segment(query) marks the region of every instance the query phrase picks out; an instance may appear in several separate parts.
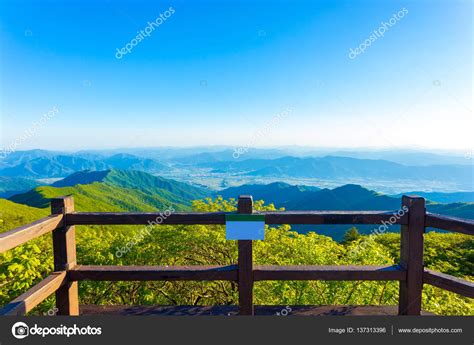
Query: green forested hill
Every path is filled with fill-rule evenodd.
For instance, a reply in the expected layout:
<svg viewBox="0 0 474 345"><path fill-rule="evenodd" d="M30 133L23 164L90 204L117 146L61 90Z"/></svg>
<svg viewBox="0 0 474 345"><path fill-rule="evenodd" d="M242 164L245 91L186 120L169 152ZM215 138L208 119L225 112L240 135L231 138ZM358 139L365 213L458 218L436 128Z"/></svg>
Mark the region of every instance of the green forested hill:
<svg viewBox="0 0 474 345"><path fill-rule="evenodd" d="M293 185L281 182L275 182L268 184L247 184L235 187L231 187L220 191L217 193L227 199L232 198L238 198L239 195L252 195L254 200L266 200L282 207L287 207L289 202L296 199L302 199L313 192L321 190L317 187Z"/></svg>
<svg viewBox="0 0 474 345"><path fill-rule="evenodd" d="M23 194L17 195L11 198L12 201L23 204L41 208L48 207L51 198L67 195L73 195L75 203L76 210L81 211L99 212L124 211L136 211L151 212L155 210L165 208L170 205L178 209L187 209L184 204L173 202L159 195L146 193L139 191L96 182L88 185L78 185L71 187L67 187L57 188L48 186L38 187L33 190Z"/></svg>
<svg viewBox="0 0 474 345"><path fill-rule="evenodd" d="M144 172L131 170L110 170L102 182L126 188L138 189L143 192L162 193L168 198L176 198L185 204L190 205L192 200L201 199L210 195L210 192L202 188L192 186L189 184L149 174Z"/></svg>
<svg viewBox="0 0 474 345"><path fill-rule="evenodd" d="M262 199L268 202L272 202L278 207L283 207L288 210L398 210L401 206L401 197L396 197L384 195L367 189L359 185L349 184L332 189L310 190L299 187L293 186L283 189L276 183L265 185L246 185L226 189L219 192L224 198L234 197L240 194L248 194L253 195L254 200ZM427 200L427 210L430 212L464 218L474 219L474 203L459 203L441 204L432 202Z"/></svg>
<svg viewBox="0 0 474 345"><path fill-rule="evenodd" d="M140 211L149 212L171 206L177 210L188 210L193 200L203 198L209 195L206 190L179 182L154 176L143 172L135 171L107 170L109 171L96 172L86 171L74 174L63 180L57 182L52 186L46 186L38 187L28 192L11 197L11 201L40 208L48 207L50 198L72 194L75 199L76 210L83 211Z"/></svg>
<svg viewBox="0 0 474 345"><path fill-rule="evenodd" d="M276 207L282 207L288 210L345 210L349 211L372 210L397 211L401 206L401 197L388 196L369 190L358 185L348 184L332 189L309 189L302 186L294 186L278 183L273 183L266 185L245 185L224 189L218 193L225 198L235 197L241 194L251 194L254 200L264 200L269 203L274 203ZM434 203L427 200L426 207L429 212L463 218L474 219L474 203L456 203L444 204ZM305 233L312 231L331 237L340 242L348 228L348 225L294 225L292 228L300 233ZM377 225L358 225L359 233L366 234L372 233L377 229ZM385 231L399 232L399 225L392 225Z"/></svg>
<svg viewBox="0 0 474 345"><path fill-rule="evenodd" d="M432 203L427 204L427 209L429 212L457 217L464 218L474 219L474 203L450 203L448 204Z"/></svg>
<svg viewBox="0 0 474 345"><path fill-rule="evenodd" d="M19 177L12 177L0 176L0 198L7 198L15 194L21 193L29 190L39 185L39 183L32 179L25 178Z"/></svg>
<svg viewBox="0 0 474 345"><path fill-rule="evenodd" d="M0 199L0 233L25 224L29 223L38 219L46 216L50 213L49 210L40 209L33 207L16 203L5 199Z"/></svg>

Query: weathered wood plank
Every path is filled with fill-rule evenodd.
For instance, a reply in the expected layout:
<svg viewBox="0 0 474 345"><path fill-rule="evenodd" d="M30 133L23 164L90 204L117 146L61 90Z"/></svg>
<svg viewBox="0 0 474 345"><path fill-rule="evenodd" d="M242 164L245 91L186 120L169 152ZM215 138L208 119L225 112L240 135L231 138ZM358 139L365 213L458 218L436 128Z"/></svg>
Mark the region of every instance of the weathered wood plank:
<svg viewBox="0 0 474 345"><path fill-rule="evenodd" d="M4 316L8 315L13 316L24 315L30 311L35 307L60 288L66 284L66 271L54 272L49 276L37 284L5 306L0 311L0 315Z"/></svg>
<svg viewBox="0 0 474 345"><path fill-rule="evenodd" d="M76 264L76 254L75 227L70 225L66 225L53 231L53 245L54 263L55 271L65 270L67 271L73 268ZM77 282L68 282L56 292L56 305L59 315L79 315L78 288ZM74 201L72 196L64 196L66 197L55 198L51 200L51 210L52 214L60 214L65 215L74 212Z"/></svg>
<svg viewBox="0 0 474 345"><path fill-rule="evenodd" d="M446 216L437 214L427 213L426 218L426 227L441 229L470 235L474 235L474 220L461 218L451 217Z"/></svg>
<svg viewBox="0 0 474 345"><path fill-rule="evenodd" d="M238 276L239 298L239 315L254 315L253 298L253 244L252 240L238 240ZM238 214L253 214L253 200L251 196L240 196L238 202Z"/></svg>
<svg viewBox="0 0 474 345"><path fill-rule="evenodd" d="M172 213L164 218L164 213L143 213L127 212L119 213L103 212L99 213L83 212L77 212L72 214L68 214L66 218L68 224L73 225L141 225L169 225L167 224L175 225L179 224L188 225L200 224L205 225L214 225L218 224L223 225L225 224L225 212L209 213Z"/></svg>
<svg viewBox="0 0 474 345"><path fill-rule="evenodd" d="M313 225L322 224L380 224L384 221L394 224L405 224L407 220L407 216L395 217L396 211L287 211L285 212L264 212L266 224L315 224Z"/></svg>
<svg viewBox="0 0 474 345"><path fill-rule="evenodd" d="M423 282L440 288L446 290L462 295L467 297L474 298L474 283L469 281L446 274L426 269L425 268L423 276Z"/></svg>
<svg viewBox="0 0 474 345"><path fill-rule="evenodd" d="M353 266L331 265L327 266L301 265L282 266L272 265L258 265L254 267L254 281L269 280L331 280L335 281L350 280L405 280L407 272L397 265L391 266Z"/></svg>
<svg viewBox="0 0 474 345"><path fill-rule="evenodd" d="M406 280L400 282L399 295L399 315L420 315L421 311L423 280L423 251L424 241L425 219L426 214L425 205L425 199L420 197L414 197L402 196L402 209L408 209L408 225L402 225L401 229L400 266L407 271L407 275Z"/></svg>
<svg viewBox="0 0 474 345"><path fill-rule="evenodd" d="M135 224L174 225L178 224L189 225L196 224L221 225L225 225L225 213L221 212L213 213L173 213L166 217L163 217L163 213L116 213L104 212L100 213L88 212L76 212L66 216L67 225L117 225L121 224L128 225ZM258 213L265 215L265 220L266 224L362 224L379 224L383 221L390 222L394 224L406 224L407 220L407 216L395 217L396 211L290 211L284 212L266 212Z"/></svg>
<svg viewBox="0 0 474 345"><path fill-rule="evenodd" d="M209 281L218 280L237 281L237 265L225 266L132 266L93 266L77 265L73 270L69 271L69 279L73 281L91 280L96 281L149 281L153 280L162 281L175 281L182 280Z"/></svg>
<svg viewBox="0 0 474 345"><path fill-rule="evenodd" d="M62 224L63 220L63 215L56 215L52 216L45 217L34 222L11 230L0 234L0 254L6 251L16 247L29 241L52 231L63 225Z"/></svg>
<svg viewBox="0 0 474 345"><path fill-rule="evenodd" d="M91 266L77 265L75 269L69 272L69 279L74 281L87 280L125 281L142 280L226 280L237 281L237 266L164 266ZM406 272L398 266L305 266L301 265L291 266L283 266L262 265L254 267L253 274L254 280L405 280Z"/></svg>

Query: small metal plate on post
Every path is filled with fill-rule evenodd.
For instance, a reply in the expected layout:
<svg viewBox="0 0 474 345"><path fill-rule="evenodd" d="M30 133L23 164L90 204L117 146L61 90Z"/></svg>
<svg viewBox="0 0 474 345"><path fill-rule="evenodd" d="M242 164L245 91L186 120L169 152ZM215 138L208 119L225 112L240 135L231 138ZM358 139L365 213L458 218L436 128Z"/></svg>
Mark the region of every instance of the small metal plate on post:
<svg viewBox="0 0 474 345"><path fill-rule="evenodd" d="M256 214L231 214L226 216L226 240L264 240L265 220L265 216Z"/></svg>

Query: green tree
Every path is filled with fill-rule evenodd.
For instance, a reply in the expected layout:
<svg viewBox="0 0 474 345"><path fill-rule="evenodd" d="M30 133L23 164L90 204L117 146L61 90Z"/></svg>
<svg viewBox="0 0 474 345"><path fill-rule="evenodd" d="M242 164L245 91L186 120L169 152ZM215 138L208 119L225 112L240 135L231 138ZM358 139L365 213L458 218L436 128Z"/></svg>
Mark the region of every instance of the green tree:
<svg viewBox="0 0 474 345"><path fill-rule="evenodd" d="M348 244L349 243L357 240L360 239L361 236L357 228L355 227L350 227L352 228L348 229L344 236L342 243L344 244Z"/></svg>

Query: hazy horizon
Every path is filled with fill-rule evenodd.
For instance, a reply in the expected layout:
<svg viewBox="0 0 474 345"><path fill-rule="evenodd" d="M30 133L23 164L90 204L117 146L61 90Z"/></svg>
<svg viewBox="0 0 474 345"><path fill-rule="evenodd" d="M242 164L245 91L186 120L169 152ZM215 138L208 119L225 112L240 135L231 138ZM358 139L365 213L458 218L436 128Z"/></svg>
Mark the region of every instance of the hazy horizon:
<svg viewBox="0 0 474 345"><path fill-rule="evenodd" d="M13 0L0 3L1 32L0 146L4 148L30 133L17 149L39 148L71 150L158 146L197 146L223 144L235 147L289 145L348 148L352 147L472 150L472 25L471 21L472 5L469 1L405 2L370 2L370 6L359 6L360 2L300 1L281 1L270 6L264 2L241 1L229 3L210 1L191 3L180 0L157 4L137 2L40 2L27 0L19 8Z"/></svg>
<svg viewBox="0 0 474 345"><path fill-rule="evenodd" d="M377 153L390 152L404 154L417 153L439 155L447 155L451 154L463 156L473 150L469 149L451 149L420 147L328 147L304 145L276 145L274 146L256 146L249 148L249 152L252 150L274 150L287 151L311 152L323 154L327 152L352 152L357 153L370 152ZM162 150L166 149L177 150L203 150L201 152L230 150L234 150L239 147L235 145L216 144L214 145L184 145L180 146L176 145L149 146L111 147L94 147L74 148L64 149L59 147L53 148L35 147L19 148L13 152L24 152L37 150L42 151L60 152L69 153L87 152L116 151L151 150Z"/></svg>

